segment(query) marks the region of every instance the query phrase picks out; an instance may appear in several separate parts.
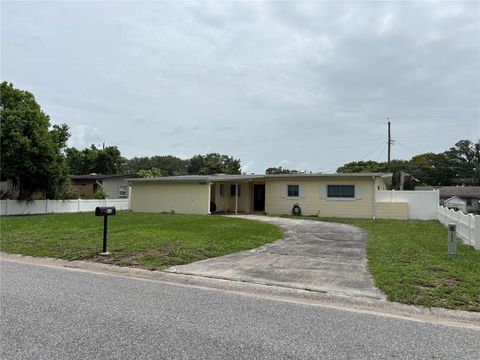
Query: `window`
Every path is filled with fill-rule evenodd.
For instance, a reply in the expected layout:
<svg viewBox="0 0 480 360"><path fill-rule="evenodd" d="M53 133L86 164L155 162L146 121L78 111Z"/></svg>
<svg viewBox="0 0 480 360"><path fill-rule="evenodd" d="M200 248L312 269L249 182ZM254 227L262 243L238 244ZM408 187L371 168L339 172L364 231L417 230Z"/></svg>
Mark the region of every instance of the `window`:
<svg viewBox="0 0 480 360"><path fill-rule="evenodd" d="M230 188L230 194L231 196L235 196L235 189L236 185L231 185ZM239 183L238 188L238 197L240 197L241 193L241 186Z"/></svg>
<svg viewBox="0 0 480 360"><path fill-rule="evenodd" d="M299 185L287 185L287 197L299 197Z"/></svg>
<svg viewBox="0 0 480 360"><path fill-rule="evenodd" d="M223 197L224 195L224 184L220 184L219 187L219 195Z"/></svg>
<svg viewBox="0 0 480 360"><path fill-rule="evenodd" d="M328 185L327 188L327 197L330 198L355 198L355 186L353 185Z"/></svg>
<svg viewBox="0 0 480 360"><path fill-rule="evenodd" d="M127 186L120 186L119 189L119 197L127 197Z"/></svg>

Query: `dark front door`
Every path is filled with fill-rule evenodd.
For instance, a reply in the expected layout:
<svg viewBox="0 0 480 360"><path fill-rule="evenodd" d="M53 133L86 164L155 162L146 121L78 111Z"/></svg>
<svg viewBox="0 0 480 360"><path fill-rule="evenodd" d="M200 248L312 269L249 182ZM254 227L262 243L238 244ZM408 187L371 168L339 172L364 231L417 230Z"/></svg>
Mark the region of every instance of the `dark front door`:
<svg viewBox="0 0 480 360"><path fill-rule="evenodd" d="M254 203L253 205L254 211L264 211L265 209L265 185L263 184L254 184Z"/></svg>

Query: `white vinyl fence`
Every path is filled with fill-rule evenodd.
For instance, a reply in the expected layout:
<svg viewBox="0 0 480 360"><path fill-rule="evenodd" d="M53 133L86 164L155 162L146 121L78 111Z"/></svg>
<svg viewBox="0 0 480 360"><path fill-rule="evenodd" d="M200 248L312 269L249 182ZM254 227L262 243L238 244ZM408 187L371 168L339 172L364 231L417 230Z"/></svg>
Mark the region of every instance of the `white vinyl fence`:
<svg viewBox="0 0 480 360"><path fill-rule="evenodd" d="M399 202L408 203L408 215L409 219L430 220L437 219L437 209L439 205L439 191L410 191L380 190L375 193L376 202Z"/></svg>
<svg viewBox="0 0 480 360"><path fill-rule="evenodd" d="M465 244L472 246L477 250L480 250L480 216L471 214L464 214L460 211L455 211L439 205L437 211L438 221L446 226L451 223L456 224L457 237L461 239Z"/></svg>
<svg viewBox="0 0 480 360"><path fill-rule="evenodd" d="M128 210L130 207L130 199L114 199L88 200L78 199L76 200L36 200L29 202L13 200L0 200L0 216L15 215L48 214L51 213L70 213L94 211L97 206L115 206L117 210Z"/></svg>

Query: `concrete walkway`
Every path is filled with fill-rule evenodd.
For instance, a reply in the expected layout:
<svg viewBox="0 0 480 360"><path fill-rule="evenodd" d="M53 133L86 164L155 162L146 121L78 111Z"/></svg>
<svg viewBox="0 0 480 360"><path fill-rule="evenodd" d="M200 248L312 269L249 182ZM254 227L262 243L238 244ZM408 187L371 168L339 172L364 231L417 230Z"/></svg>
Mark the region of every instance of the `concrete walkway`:
<svg viewBox="0 0 480 360"><path fill-rule="evenodd" d="M365 252L367 234L364 230L348 225L307 220L279 218L253 215L241 215L236 217L266 222L279 226L284 232L284 238L273 243L264 245L258 248L215 258L205 260L186 265L175 266L165 270L169 272L240 281L252 283L332 293L334 294L381 299L385 299L384 295L374 287L372 279L366 268L366 261Z"/></svg>

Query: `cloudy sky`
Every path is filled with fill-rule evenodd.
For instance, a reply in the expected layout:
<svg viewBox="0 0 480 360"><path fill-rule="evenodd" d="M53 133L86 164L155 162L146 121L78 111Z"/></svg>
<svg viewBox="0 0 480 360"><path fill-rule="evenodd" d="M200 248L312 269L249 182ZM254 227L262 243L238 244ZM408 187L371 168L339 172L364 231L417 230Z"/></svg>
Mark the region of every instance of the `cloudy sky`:
<svg viewBox="0 0 480 360"><path fill-rule="evenodd" d="M480 132L480 2L413 1L409 2L158 2L1 2L1 78L33 93L53 123L68 123L72 132L70 145L82 148L91 144L117 145L125 157L173 154L183 158L210 152L225 153L241 159L244 171L261 173L269 166L328 172L351 160L386 160L386 117L391 117L394 143L392 151L394 158L409 158L417 153L444 151L460 139L479 139Z"/></svg>

